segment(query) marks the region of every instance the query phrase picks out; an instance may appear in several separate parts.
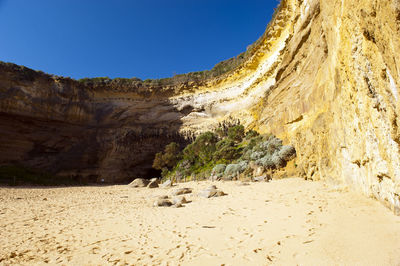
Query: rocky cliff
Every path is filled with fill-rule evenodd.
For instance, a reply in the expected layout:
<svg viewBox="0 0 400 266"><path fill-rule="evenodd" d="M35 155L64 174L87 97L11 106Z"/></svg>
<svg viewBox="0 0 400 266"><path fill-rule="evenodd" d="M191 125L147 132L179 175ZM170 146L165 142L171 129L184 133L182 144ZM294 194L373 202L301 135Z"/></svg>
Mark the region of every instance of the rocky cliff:
<svg viewBox="0 0 400 266"><path fill-rule="evenodd" d="M183 141L188 132L199 132L210 128L228 117L238 118L248 127L275 134L295 146L298 154L296 161L298 173L309 179L323 179L333 183L343 183L381 201L400 214L400 144L398 87L400 83L400 56L396 53L400 47L400 0L283 0L263 36L253 45L250 53L234 68L218 76L175 84L147 84L143 82L132 82L128 85L117 81L92 84L47 75L10 64L1 64L0 74L0 163L21 162L30 166L43 168L62 175L80 175L99 180L120 181L136 175L149 175L152 155L173 139Z"/></svg>
<svg viewBox="0 0 400 266"><path fill-rule="evenodd" d="M124 182L136 176L151 176L157 174L150 168L155 153L163 149L165 145L173 141L181 142L185 141L184 135L180 134L181 119L189 110L178 111L160 89L148 87L142 88L134 86L127 91L118 84L107 86L96 84L86 85L71 79L51 76L11 64L1 63L0 68L0 160L1 164L19 164L55 174L93 182Z"/></svg>

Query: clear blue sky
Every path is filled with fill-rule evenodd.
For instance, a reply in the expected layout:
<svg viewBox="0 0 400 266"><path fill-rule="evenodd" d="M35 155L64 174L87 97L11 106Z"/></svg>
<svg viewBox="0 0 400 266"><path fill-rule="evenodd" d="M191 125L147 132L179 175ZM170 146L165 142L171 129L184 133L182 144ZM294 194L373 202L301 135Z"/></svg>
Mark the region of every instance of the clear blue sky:
<svg viewBox="0 0 400 266"><path fill-rule="evenodd" d="M76 78L106 76L113 78L118 77L160 78L171 76L175 73L184 73L209 69L219 62L237 55L242 52L264 32L275 8L278 4L278 0L0 0L0 60L15 63L48 73Z"/></svg>

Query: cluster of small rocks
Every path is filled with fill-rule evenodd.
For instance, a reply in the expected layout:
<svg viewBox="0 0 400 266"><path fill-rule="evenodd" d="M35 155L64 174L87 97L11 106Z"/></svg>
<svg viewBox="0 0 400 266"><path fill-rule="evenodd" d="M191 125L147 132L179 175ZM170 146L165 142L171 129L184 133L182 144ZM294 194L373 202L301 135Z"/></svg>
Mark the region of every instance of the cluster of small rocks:
<svg viewBox="0 0 400 266"><path fill-rule="evenodd" d="M164 196L158 197L158 199L154 202L153 206L156 207L172 207L170 206L177 208L185 206L182 204L185 204L191 202L187 200L185 196L181 196L183 195L192 193L192 189L190 188L178 188L173 191L172 190L171 197L170 197L166 195Z"/></svg>
<svg viewBox="0 0 400 266"><path fill-rule="evenodd" d="M157 187L165 188L172 187L172 182L169 180L168 180L161 184L160 183L158 178L154 178L150 179L151 180L141 178L137 178L129 184L129 187L136 188L141 188L145 187L150 188L159 188Z"/></svg>
<svg viewBox="0 0 400 266"><path fill-rule="evenodd" d="M193 190L190 188L177 188L172 191L170 196L167 195L163 196L159 196L152 206L157 207L173 207L177 208L182 207L186 204L192 202L187 200L187 198L182 195L192 194ZM143 187L152 188L158 188L156 187L164 188L168 188L172 187L172 183L169 179L160 185L158 178L154 178L149 180L140 178L137 178L129 184L130 187L137 188L145 188ZM205 198L219 197L228 195L222 191L217 189L216 185L211 185L211 186L199 192L197 196Z"/></svg>
<svg viewBox="0 0 400 266"><path fill-rule="evenodd" d="M147 179L137 178L129 184L129 187L136 188L140 188L144 187L153 188L159 187L159 182L157 178L154 178L149 180Z"/></svg>
<svg viewBox="0 0 400 266"><path fill-rule="evenodd" d="M187 200L184 196L180 196L174 197L172 199L168 196L160 196L162 197L158 197L158 199L154 202L153 206L156 207L172 207L170 206L177 208L183 207L183 203L184 204L191 202Z"/></svg>
<svg viewBox="0 0 400 266"><path fill-rule="evenodd" d="M182 195L192 194L192 189L190 188L180 188L173 190L171 194L172 197L167 196L163 196L159 197L158 198L154 203L153 206L158 207L171 207L171 206L176 208L183 207L185 203L186 204L192 202L187 200L185 196ZM223 191L216 189L218 188L214 185L202 191L197 195L205 198L218 197L226 195Z"/></svg>

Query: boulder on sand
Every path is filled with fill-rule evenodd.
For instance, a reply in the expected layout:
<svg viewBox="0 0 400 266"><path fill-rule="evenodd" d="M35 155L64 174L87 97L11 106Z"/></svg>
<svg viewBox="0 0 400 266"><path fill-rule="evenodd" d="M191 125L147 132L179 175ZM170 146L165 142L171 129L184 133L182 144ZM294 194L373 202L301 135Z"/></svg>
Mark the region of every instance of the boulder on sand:
<svg viewBox="0 0 400 266"><path fill-rule="evenodd" d="M159 187L159 182L157 178L152 178L154 179L151 179L147 187L150 188L155 188Z"/></svg>
<svg viewBox="0 0 400 266"><path fill-rule="evenodd" d="M154 204L154 207L169 207L173 205L173 203L168 199L158 199L154 202L153 206Z"/></svg>
<svg viewBox="0 0 400 266"><path fill-rule="evenodd" d="M268 182L272 180L271 176L269 175L261 175L263 176L258 176L253 178L253 181L256 182Z"/></svg>
<svg viewBox="0 0 400 266"><path fill-rule="evenodd" d="M200 192L199 195L200 196L205 198L218 197L222 196L227 195L227 194L220 190L219 191L215 185L213 185L208 188Z"/></svg>
<svg viewBox="0 0 400 266"><path fill-rule="evenodd" d="M184 206L180 203L177 203L172 206L174 208L180 208Z"/></svg>
<svg viewBox="0 0 400 266"><path fill-rule="evenodd" d="M149 183L150 181L146 179L140 178L138 178L136 179L129 184L129 187L137 188L140 187L146 187Z"/></svg>
<svg viewBox="0 0 400 266"><path fill-rule="evenodd" d="M172 207L170 206L177 208L183 207L183 204L188 203L188 202L184 196L181 196L175 197L171 200L167 197L169 196L161 196L154 202L153 206L156 207Z"/></svg>
<svg viewBox="0 0 400 266"><path fill-rule="evenodd" d="M172 181L170 180L166 180L166 181L159 186L159 187L163 188L167 188L172 187Z"/></svg>
<svg viewBox="0 0 400 266"><path fill-rule="evenodd" d="M181 196L173 198L172 202L173 202L174 205L181 204L181 205L189 202L187 200L184 196Z"/></svg>
<svg viewBox="0 0 400 266"><path fill-rule="evenodd" d="M174 190L172 193L172 195L176 196L179 195L187 194L192 193L192 189L190 188L181 188Z"/></svg>

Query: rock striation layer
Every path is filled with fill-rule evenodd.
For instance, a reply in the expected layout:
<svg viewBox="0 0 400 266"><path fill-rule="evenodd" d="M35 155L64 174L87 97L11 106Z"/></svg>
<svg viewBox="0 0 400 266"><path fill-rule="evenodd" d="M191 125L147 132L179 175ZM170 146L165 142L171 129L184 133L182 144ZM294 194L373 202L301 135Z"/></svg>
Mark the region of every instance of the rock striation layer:
<svg viewBox="0 0 400 266"><path fill-rule="evenodd" d="M333 183L343 183L381 201L395 212L400 213L400 145L399 115L400 55L395 52L400 50L400 0L283 0L264 34L255 44L249 57L234 69L217 77L205 80L157 86L137 83L126 86L115 81L95 85L85 84L69 79L50 76L10 64L0 64L0 163L21 162L27 165L46 169L62 175L78 175L111 181L122 181L134 175L148 175L153 154L173 139L181 140L191 132L197 133L211 128L229 117L239 118L247 127L275 134L295 146L298 157L296 161L298 173L312 180L324 179Z"/></svg>

